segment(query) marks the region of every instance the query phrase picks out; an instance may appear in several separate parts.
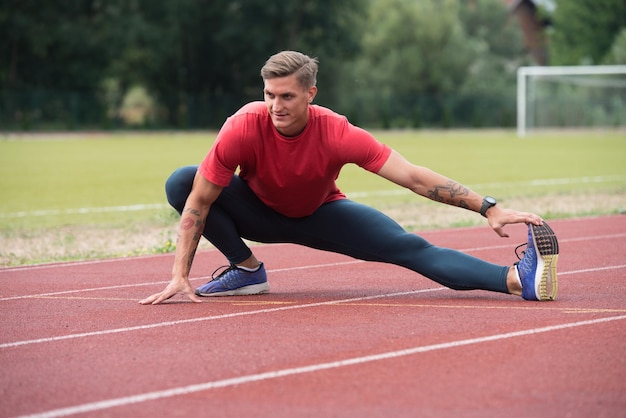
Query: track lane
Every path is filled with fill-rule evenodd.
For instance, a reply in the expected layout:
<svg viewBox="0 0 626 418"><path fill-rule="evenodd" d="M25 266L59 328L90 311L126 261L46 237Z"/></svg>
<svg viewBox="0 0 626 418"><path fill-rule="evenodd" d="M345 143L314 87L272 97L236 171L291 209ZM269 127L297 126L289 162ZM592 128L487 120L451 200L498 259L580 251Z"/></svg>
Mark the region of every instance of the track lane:
<svg viewBox="0 0 626 418"><path fill-rule="evenodd" d="M0 359L15 386L1 378L7 415L44 411L207 383L311 366L401 350L576 323L624 316L624 244L622 219L590 219L591 227L578 220L551 222L562 243L560 261L560 299L552 303L529 303L506 295L438 290L437 285L406 270L381 264L353 262L344 257L288 246L259 246L258 251L271 260L273 294L250 297L216 299L203 305L185 304L143 308L135 304L151 286L163 286L158 280L144 286L114 287L94 292L93 282L71 279L72 269L94 274L99 280L123 285L138 274L146 280L148 273L171 261L164 257L122 261L108 276L98 263L72 266L37 268L41 288L41 271L66 270L53 280L68 278L71 293L0 301L2 308L15 313L12 320L1 323L4 343L19 341L19 335L58 337L71 334L60 325L70 323L77 333L106 330L223 315L220 319L182 323L160 327L0 348ZM437 412L449 417L468 406L474 413L503 411L509 397L501 388L504 383L518 387L514 400L557 396L554 406L539 401L535 409L510 408L513 417L534 410L548 412L567 405L557 395L568 390L577 394L582 411L602 411L595 398L612 409L626 405L616 397L624 368L619 359L623 357L623 323L617 319L610 323L599 322L535 334L478 343L472 348L453 347L396 358L250 382L244 394L241 386L215 388L116 407L108 412L131 417L137 410L186 411L190 414L213 407L223 416L235 416L250 411L285 411L283 416L306 415L311 412L335 411L342 416L375 416L375 411L397 411L400 416L416 410ZM523 366L500 373L501 364L478 377L472 364L493 365L488 356L505 359L516 349L527 354L530 345L532 368L550 370L550 360L563 350L563 338L575 347L591 347L583 354L558 356L558 371L574 366L587 372L573 375L571 383L555 375L541 382ZM494 242L491 230L478 228L425 233L434 242L439 240L480 255L486 253L502 261L511 258L511 247L483 250ZM417 395L421 393L442 397L444 386L474 394L476 403L444 397L448 403ZM618 237L595 240L609 245L590 245L572 225L597 237L605 232ZM202 255L203 263L213 265L220 260L212 251ZM593 393L583 391L580 381L589 378L596 386ZM476 350L476 356L453 367L469 350ZM378 385L379 399L362 378ZM326 264L330 266L299 269L298 264ZM474 387L481 387L492 396L478 396ZM168 361L173 351L182 353L182 358ZM276 310L301 304L318 306ZM3 297L6 285L0 272ZM88 290L75 292L77 284ZM414 291L418 293L379 296ZM486 402L495 396L500 402ZM525 342L539 338L535 345ZM504 382L495 387L488 382Z"/></svg>

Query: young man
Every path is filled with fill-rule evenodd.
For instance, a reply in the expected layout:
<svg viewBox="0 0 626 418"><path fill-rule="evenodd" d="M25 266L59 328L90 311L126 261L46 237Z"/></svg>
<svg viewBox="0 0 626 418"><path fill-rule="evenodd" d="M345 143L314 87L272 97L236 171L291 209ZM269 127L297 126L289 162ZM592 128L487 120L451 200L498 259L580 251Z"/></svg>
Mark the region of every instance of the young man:
<svg viewBox="0 0 626 418"><path fill-rule="evenodd" d="M270 291L265 269L242 239L268 243L287 242L340 253L359 259L391 263L408 268L452 289L463 290L480 289L517 295L530 300L553 300L557 289L556 266L558 254L558 243L553 231L538 215L504 208L491 197L483 197L458 183L428 169L411 163L367 132L350 124L346 118L320 106L311 104L316 95L317 60L295 51L284 51L269 58L261 71L264 84L264 101L247 104L227 120L218 134L217 140L200 166L183 167L175 171L165 184L168 201L181 215L178 239L171 281L164 290L141 300L140 304L158 304L179 293L187 295L192 301L200 302L202 296L251 295ZM503 226L515 223L528 223L528 246L521 261L511 266L499 266L453 250L433 246L417 235L407 232L394 221L375 209L347 200L334 183L342 167L348 163L354 163L418 194L436 201L474 211L486 217L491 227L501 236L506 237ZM189 282L188 276L201 235L206 237L228 259L230 266L211 281L194 291Z"/></svg>

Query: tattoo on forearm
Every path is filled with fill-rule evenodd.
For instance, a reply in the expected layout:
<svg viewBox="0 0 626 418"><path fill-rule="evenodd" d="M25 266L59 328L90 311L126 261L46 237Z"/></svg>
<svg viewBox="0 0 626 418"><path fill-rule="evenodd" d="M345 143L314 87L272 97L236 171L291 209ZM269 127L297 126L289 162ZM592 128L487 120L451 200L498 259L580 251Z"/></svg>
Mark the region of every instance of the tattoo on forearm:
<svg viewBox="0 0 626 418"><path fill-rule="evenodd" d="M193 238L195 241L199 241L201 237L204 230L204 225L205 225L204 221L199 220L195 222L196 228L196 230L194 235Z"/></svg>
<svg viewBox="0 0 626 418"><path fill-rule="evenodd" d="M189 256L188 260L187 261L187 271L189 272L191 269L192 264L195 256L196 250L197 249L194 249Z"/></svg>
<svg viewBox="0 0 626 418"><path fill-rule="evenodd" d="M435 201L457 206L464 208L469 208L469 204L461 197L469 195L469 189L459 183L449 180L445 185L437 185L431 190L427 191L427 197Z"/></svg>
<svg viewBox="0 0 626 418"><path fill-rule="evenodd" d="M193 217L184 217L181 222L180 226L180 230L189 230L195 227L193 238L194 241L199 241L201 237L204 230L205 221L201 219L193 219ZM201 215L199 210L191 208L186 208L182 213L188 213L195 216L199 218ZM177 238L180 239L180 232Z"/></svg>
<svg viewBox="0 0 626 418"><path fill-rule="evenodd" d="M201 212L196 209L190 208L185 208L183 212L184 213L190 213L194 215L199 217Z"/></svg>
<svg viewBox="0 0 626 418"><path fill-rule="evenodd" d="M181 229L186 230L187 230L193 227L195 223L193 219L189 217L185 217L181 222L181 226L180 224Z"/></svg>

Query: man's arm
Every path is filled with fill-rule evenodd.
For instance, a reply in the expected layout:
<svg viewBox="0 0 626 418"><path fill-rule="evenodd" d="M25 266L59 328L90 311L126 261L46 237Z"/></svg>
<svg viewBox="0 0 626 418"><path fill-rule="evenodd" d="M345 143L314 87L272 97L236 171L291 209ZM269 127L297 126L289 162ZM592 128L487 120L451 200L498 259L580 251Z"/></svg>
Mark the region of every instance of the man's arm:
<svg viewBox="0 0 626 418"><path fill-rule="evenodd" d="M396 151L392 151L388 159L377 174L399 185L407 188L418 194L435 201L471 210L480 213L483 197L459 183L433 171L425 167L417 166L410 163ZM505 237L509 236L502 229L506 224L517 223L531 223L539 225L543 222L540 216L531 213L515 211L496 205L487 210L486 214L490 225L499 235Z"/></svg>
<svg viewBox="0 0 626 418"><path fill-rule="evenodd" d="M157 304L170 298L176 294L181 293L186 294L193 302L201 302L200 298L194 294L194 290L189 282L189 274L197 248L205 226L205 221L211 205L218 197L223 188L208 181L198 173L195 177L191 192L188 197L180 219L175 257L172 273L172 279L164 290L140 301L139 304Z"/></svg>

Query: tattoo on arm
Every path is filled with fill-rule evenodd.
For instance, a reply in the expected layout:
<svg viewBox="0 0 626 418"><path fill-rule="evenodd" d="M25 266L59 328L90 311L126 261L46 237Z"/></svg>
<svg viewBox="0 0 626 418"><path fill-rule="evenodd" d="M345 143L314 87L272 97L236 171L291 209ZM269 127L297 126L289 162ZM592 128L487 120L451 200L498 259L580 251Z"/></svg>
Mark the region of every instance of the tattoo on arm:
<svg viewBox="0 0 626 418"><path fill-rule="evenodd" d="M194 258L195 257L196 249L194 249L190 255L187 261L187 271L189 272L191 269Z"/></svg>
<svg viewBox="0 0 626 418"><path fill-rule="evenodd" d="M198 242L202 236L205 224L205 220L201 218L201 213L199 210L191 208L185 208L182 213L183 218L181 220L177 240L177 245L179 244L181 237L185 231L193 232L192 241ZM189 254L186 263L187 272L189 272L191 268L197 249L197 243L196 245Z"/></svg>
<svg viewBox="0 0 626 418"><path fill-rule="evenodd" d="M433 189L427 191L427 197L435 201L465 208L469 208L469 206L462 196L469 196L469 189L466 187L458 183L451 180L448 180L446 184L440 185L435 185Z"/></svg>
<svg viewBox="0 0 626 418"><path fill-rule="evenodd" d="M200 211L196 209L190 208L185 208L183 212L184 213L191 213L191 214L199 217L200 215Z"/></svg>
<svg viewBox="0 0 626 418"><path fill-rule="evenodd" d="M181 230L188 230L195 227L193 238L194 241L199 241L201 237L204 230L205 221L199 218L201 214L199 210L191 208L184 209L183 214L188 213L199 219L194 220L193 217L184 217L181 222L180 226ZM179 236L180 239L180 233Z"/></svg>
<svg viewBox="0 0 626 418"><path fill-rule="evenodd" d="M202 236L204 229L205 222L201 220L197 220L195 224L196 228L193 238L194 241L199 241Z"/></svg>
<svg viewBox="0 0 626 418"><path fill-rule="evenodd" d="M192 218L188 217L182 219L180 227L184 230L187 230L193 227L195 222L194 221Z"/></svg>

